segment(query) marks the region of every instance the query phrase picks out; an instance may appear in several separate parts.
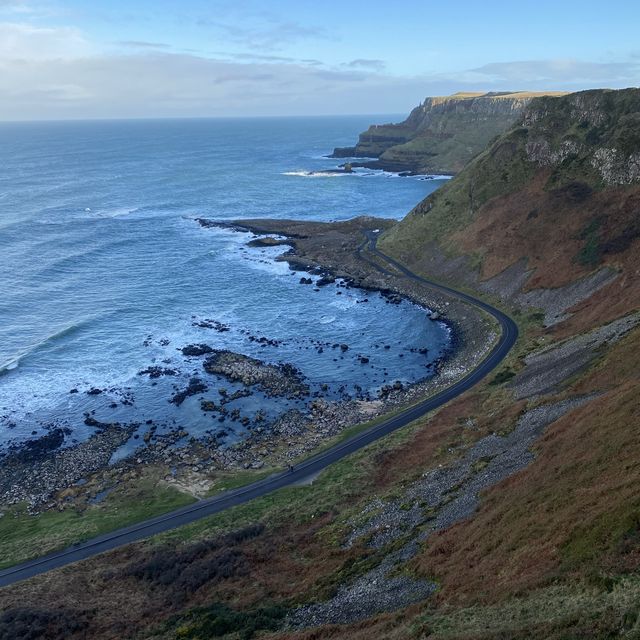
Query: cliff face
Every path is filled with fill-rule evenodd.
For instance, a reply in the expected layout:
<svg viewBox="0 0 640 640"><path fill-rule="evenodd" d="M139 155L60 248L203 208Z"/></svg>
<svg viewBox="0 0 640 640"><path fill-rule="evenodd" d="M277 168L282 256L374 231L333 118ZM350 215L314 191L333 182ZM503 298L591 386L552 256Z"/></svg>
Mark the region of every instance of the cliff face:
<svg viewBox="0 0 640 640"><path fill-rule="evenodd" d="M630 184L640 181L640 91L631 89L623 91L593 91L574 94L562 101L539 100L525 112L521 125L528 132L525 147L527 159L539 166L552 168L557 172L564 164L578 175L582 172L585 179L598 182L608 186Z"/></svg>
<svg viewBox="0 0 640 640"><path fill-rule="evenodd" d="M495 94L460 93L445 97L430 97L412 111L404 122L397 124L374 125L360 135L357 145L353 147L334 149L334 157L362 157L379 158L376 162L362 163L366 166L391 170L425 173L457 173L496 136L508 129L521 115L524 109L533 97L541 94L519 92Z"/></svg>

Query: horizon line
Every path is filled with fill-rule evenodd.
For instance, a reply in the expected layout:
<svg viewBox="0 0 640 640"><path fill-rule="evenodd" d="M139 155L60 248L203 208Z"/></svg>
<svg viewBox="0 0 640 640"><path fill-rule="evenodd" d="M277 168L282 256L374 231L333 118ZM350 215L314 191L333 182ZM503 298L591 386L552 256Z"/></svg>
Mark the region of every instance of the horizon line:
<svg viewBox="0 0 640 640"><path fill-rule="evenodd" d="M60 118L42 119L0 119L0 125L9 124L43 124L79 122L120 122L182 120L233 120L264 119L293 119L316 118L363 117L379 117L400 116L406 114L404 112L369 113L361 113L331 114L310 114L306 115L300 114L266 115L229 115L207 116L145 116L101 117Z"/></svg>

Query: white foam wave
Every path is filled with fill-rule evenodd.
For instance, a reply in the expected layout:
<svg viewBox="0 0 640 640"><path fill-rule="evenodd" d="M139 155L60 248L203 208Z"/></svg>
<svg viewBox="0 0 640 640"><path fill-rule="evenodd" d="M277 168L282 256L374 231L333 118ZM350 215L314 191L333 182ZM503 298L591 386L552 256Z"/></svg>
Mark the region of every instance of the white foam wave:
<svg viewBox="0 0 640 640"><path fill-rule="evenodd" d="M355 175L350 173L342 172L311 171L290 171L288 172L283 172L282 175L291 176L305 177L310 178L326 178L341 177L349 175Z"/></svg>
<svg viewBox="0 0 640 640"><path fill-rule="evenodd" d="M20 354L19 356L16 356L9 360L1 364L0 365L0 375L8 372L18 368L21 358L24 357L24 354Z"/></svg>
<svg viewBox="0 0 640 640"><path fill-rule="evenodd" d="M23 349L19 354L11 356L9 359L0 365L0 375L4 374L17 369L22 361L28 356L43 348L61 338L71 334L78 330L94 318L88 318L76 323L71 324L49 335L35 343Z"/></svg>
<svg viewBox="0 0 640 640"><path fill-rule="evenodd" d="M117 207L119 208L101 210L94 212L89 208L85 208L85 212L91 213L93 217L108 218L116 218L126 216L139 211L139 207Z"/></svg>
<svg viewBox="0 0 640 640"><path fill-rule="evenodd" d="M312 178L327 178L349 176L364 178L407 178L421 180L449 180L454 176L441 174L420 174L408 176L400 175L400 172L395 172L379 169L372 169L360 167L355 167L352 172L344 172L340 170L328 171L318 171L302 170L282 172L282 175Z"/></svg>

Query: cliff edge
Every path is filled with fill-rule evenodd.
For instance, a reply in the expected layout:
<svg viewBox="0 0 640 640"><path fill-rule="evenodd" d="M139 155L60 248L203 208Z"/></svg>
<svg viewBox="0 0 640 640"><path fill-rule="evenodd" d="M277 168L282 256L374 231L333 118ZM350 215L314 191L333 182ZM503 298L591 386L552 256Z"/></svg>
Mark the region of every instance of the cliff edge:
<svg viewBox="0 0 640 640"><path fill-rule="evenodd" d="M502 93L459 93L443 97L430 97L412 111L406 120L397 124L373 125L359 136L359 141L355 147L335 148L332 157L350 157L377 158L377 160L353 164L359 166L403 172L441 174L456 174L495 137L510 127L521 115L524 109L534 97L545 95L564 95L560 93L506 92Z"/></svg>

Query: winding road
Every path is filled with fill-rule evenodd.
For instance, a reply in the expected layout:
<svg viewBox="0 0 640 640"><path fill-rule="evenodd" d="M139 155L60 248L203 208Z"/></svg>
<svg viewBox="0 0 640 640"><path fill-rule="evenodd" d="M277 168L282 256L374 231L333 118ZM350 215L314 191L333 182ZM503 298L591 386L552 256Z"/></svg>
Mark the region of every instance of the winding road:
<svg viewBox="0 0 640 640"><path fill-rule="evenodd" d="M360 256L367 261L361 251L368 245L367 250L390 265L410 279L474 305L492 315L501 326L501 335L491 351L479 366L449 387L312 457L305 460L289 471L281 472L237 489L228 491L168 513L122 528L39 558L16 565L0 572L0 588L63 566L195 521L249 501L285 487L300 484L309 478L313 477L333 463L353 453L375 441L403 427L455 398L472 387L494 369L508 353L518 337L517 327L513 320L496 308L467 294L430 281L411 272L405 266L378 250L376 246L377 233L369 231L359 250ZM393 274L373 261L368 260L378 271Z"/></svg>

